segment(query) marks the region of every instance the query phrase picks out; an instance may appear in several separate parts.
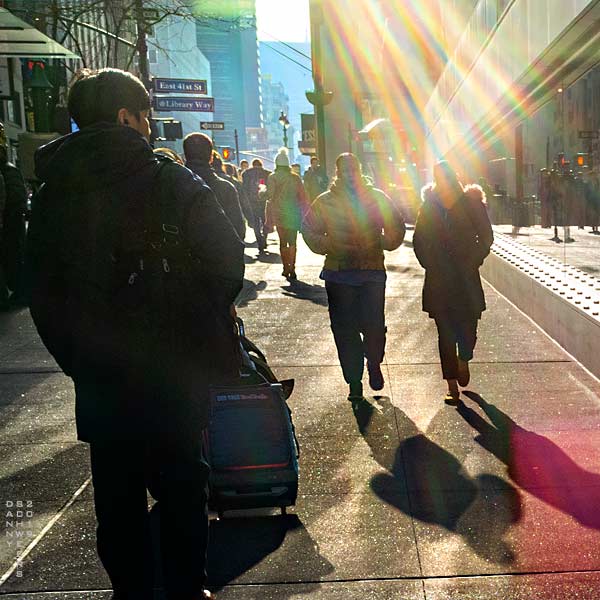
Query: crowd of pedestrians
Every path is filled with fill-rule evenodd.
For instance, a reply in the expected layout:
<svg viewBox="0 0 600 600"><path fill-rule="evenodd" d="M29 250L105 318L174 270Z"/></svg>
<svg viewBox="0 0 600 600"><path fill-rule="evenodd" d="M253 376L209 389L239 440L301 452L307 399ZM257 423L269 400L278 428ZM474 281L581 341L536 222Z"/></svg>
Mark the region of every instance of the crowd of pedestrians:
<svg viewBox="0 0 600 600"><path fill-rule="evenodd" d="M385 300L386 278L384 253L402 245L407 230L399 207L363 175L359 159L349 152L338 157L332 183L315 157L303 180L290 161L287 149L279 150L272 173L258 159L225 166L208 136L194 131L183 140L183 158L167 148L153 151L148 142L150 98L140 80L121 70L81 71L70 88L67 108L80 130L41 147L36 154L36 175L43 184L34 199L29 229L27 280L31 313L42 340L75 386L77 437L90 445L99 556L112 582L115 600L144 600L152 597L153 575L146 490L160 502L161 557L168 600L196 600L213 597L204 587L208 530L207 511L208 466L203 455L200 432L207 427L208 386L236 380L241 367L233 301L243 286L246 222L254 232L259 255L267 250L267 235L276 229L285 279L296 280L296 243L300 232L311 251L325 256L320 278L325 282L332 331L351 402L362 400L365 359L371 389L380 391L385 384L381 368L386 346ZM485 303L478 271L493 241L483 191L477 186L463 187L447 162L435 167L434 182L423 190L423 203L414 229L414 250L426 273L422 307L436 321L443 378L448 381L447 403L458 401L458 386L467 384L478 324ZM10 221L24 200L11 167L3 163L0 146L0 212L4 217L0 303L5 287L18 289L3 247L20 248L21 224Z"/></svg>

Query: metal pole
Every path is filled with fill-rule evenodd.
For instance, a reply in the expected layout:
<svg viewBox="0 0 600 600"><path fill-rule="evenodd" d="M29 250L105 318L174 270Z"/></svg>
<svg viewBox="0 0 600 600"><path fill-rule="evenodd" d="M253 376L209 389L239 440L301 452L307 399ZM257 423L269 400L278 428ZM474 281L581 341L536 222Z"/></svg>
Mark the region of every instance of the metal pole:
<svg viewBox="0 0 600 600"><path fill-rule="evenodd" d="M288 145L288 140L286 127L287 126L283 125L283 144L286 149L287 149Z"/></svg>
<svg viewBox="0 0 600 600"><path fill-rule="evenodd" d="M151 86L149 70L148 48L146 38L146 28L144 16L143 0L135 0L135 11L137 27L137 41L136 45L139 59L139 69L142 81L145 87L149 90Z"/></svg>
<svg viewBox="0 0 600 600"><path fill-rule="evenodd" d="M321 27L323 19L323 8L319 0L311 0L310 5L311 34L314 87L318 99L322 100L323 93L322 63L321 50ZM322 101L316 103L315 106L317 131L317 154L321 165L326 173L327 171L327 162L325 133L324 129L325 125L324 106Z"/></svg>
<svg viewBox="0 0 600 600"><path fill-rule="evenodd" d="M238 168L240 164L239 147L239 143L238 130L234 128L235 149L236 153L236 157Z"/></svg>

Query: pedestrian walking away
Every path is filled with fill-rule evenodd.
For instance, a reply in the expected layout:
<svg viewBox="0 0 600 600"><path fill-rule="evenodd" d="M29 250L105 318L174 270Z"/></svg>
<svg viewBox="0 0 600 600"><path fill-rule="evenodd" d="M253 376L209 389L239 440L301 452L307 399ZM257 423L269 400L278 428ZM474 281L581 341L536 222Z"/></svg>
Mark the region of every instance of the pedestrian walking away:
<svg viewBox="0 0 600 600"><path fill-rule="evenodd" d="M320 194L327 190L328 182L328 178L324 168L320 164L318 158L313 156L310 162L310 166L304 174L304 184L308 197L311 202Z"/></svg>
<svg viewBox="0 0 600 600"><path fill-rule="evenodd" d="M252 167L243 171L242 175L243 187L253 214L253 222L252 227L254 231L259 252L266 250L268 229L265 225L265 218L266 196L263 192L266 188L266 182L271 172L263 167L263 162L259 159L252 160Z"/></svg>
<svg viewBox="0 0 600 600"><path fill-rule="evenodd" d="M231 163L224 163L224 171L223 175L219 174L219 176L234 185L238 193L239 203L244 217L249 227L252 227L254 220L254 215L245 191L242 184L241 176L236 166Z"/></svg>
<svg viewBox="0 0 600 600"><path fill-rule="evenodd" d="M239 376L239 347L230 308L244 281L243 245L212 192L196 175L170 159L154 155L148 142L150 97L140 80L118 69L82 70L69 90L68 109L79 130L41 147L35 156L36 175L43 183L32 212L28 258L31 290L31 314L42 340L65 373L75 381L77 439L89 443L99 557L111 580L115 600L148 600L153 598L155 578L146 490L156 499L160 526L160 553L167 600L196 600L213 597L204 588L208 537L207 492L209 468L203 456L201 438L207 424L209 384L225 384Z"/></svg>
<svg viewBox="0 0 600 600"><path fill-rule="evenodd" d="M349 400L354 401L363 397L362 380L366 356L370 388L380 391L385 385L381 365L384 357L386 338L385 313L385 298L386 276L383 251L397 249L404 239L405 227L401 211L384 192L373 187L362 174L361 166L356 156L345 152L336 159L336 175L329 191L319 195L310 207L302 226L303 237L312 251L326 256L321 276L325 283L329 305L330 321L345 381L349 384Z"/></svg>
<svg viewBox="0 0 600 600"><path fill-rule="evenodd" d="M287 148L281 148L275 160L276 168L267 180L267 191L266 220L268 225L276 227L279 238L280 251L283 267L282 277L292 280L298 279L295 271L297 234L302 222L302 215L306 212L307 204L305 191L300 176L291 170Z"/></svg>
<svg viewBox="0 0 600 600"><path fill-rule="evenodd" d="M25 273L24 268L26 241L27 192L20 170L13 164L8 161L8 145L3 124L0 122L0 174L4 184L5 200L2 219L3 223L0 238L0 303L16 306L25 304ZM8 293L10 289L10 299Z"/></svg>
<svg viewBox="0 0 600 600"><path fill-rule="evenodd" d="M477 336L477 324L486 306L479 270L493 243L493 234L485 203L485 194L480 186L473 184L463 187L449 163L441 160L434 168L434 182L424 187L422 191L422 204L416 221L413 242L415 254L426 272L423 293L423 309L436 322L439 340L439 351L443 377L448 382L447 403L457 403L459 399L459 386L467 386L470 379L469 362L472 358Z"/></svg>
<svg viewBox="0 0 600 600"><path fill-rule="evenodd" d="M198 175L215 194L217 199L242 241L245 236L245 227L237 191L234 185L222 177L223 171L214 171L210 164L213 154L213 144L210 137L203 133L195 132L187 135L183 142L183 147L186 165L192 172Z"/></svg>

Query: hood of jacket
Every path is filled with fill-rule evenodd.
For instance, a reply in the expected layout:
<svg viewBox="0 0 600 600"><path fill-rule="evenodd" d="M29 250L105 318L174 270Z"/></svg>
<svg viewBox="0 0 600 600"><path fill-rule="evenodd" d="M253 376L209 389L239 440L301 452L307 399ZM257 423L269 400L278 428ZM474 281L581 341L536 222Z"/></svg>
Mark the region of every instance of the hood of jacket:
<svg viewBox="0 0 600 600"><path fill-rule="evenodd" d="M464 197L473 202L480 202L486 205L486 196L482 187L476 184L469 184L464 187ZM421 198L423 202L435 202L439 203L441 202L435 188L435 184L431 183L424 186L421 190Z"/></svg>
<svg viewBox="0 0 600 600"><path fill-rule="evenodd" d="M64 188L83 192L97 189L111 185L129 177L150 163L157 161L147 140L133 128L109 123L99 123L62 137L39 148L35 155L35 174L41 181L49 183L57 182Z"/></svg>

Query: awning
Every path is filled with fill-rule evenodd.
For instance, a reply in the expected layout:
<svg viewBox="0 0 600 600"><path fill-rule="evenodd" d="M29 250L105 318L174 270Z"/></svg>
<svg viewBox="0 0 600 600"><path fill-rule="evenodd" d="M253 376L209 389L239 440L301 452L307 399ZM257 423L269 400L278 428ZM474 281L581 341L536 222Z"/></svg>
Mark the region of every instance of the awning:
<svg viewBox="0 0 600 600"><path fill-rule="evenodd" d="M0 7L0 57L45 58L70 59L79 59L80 57L47 36L29 24L14 15L6 9Z"/></svg>

